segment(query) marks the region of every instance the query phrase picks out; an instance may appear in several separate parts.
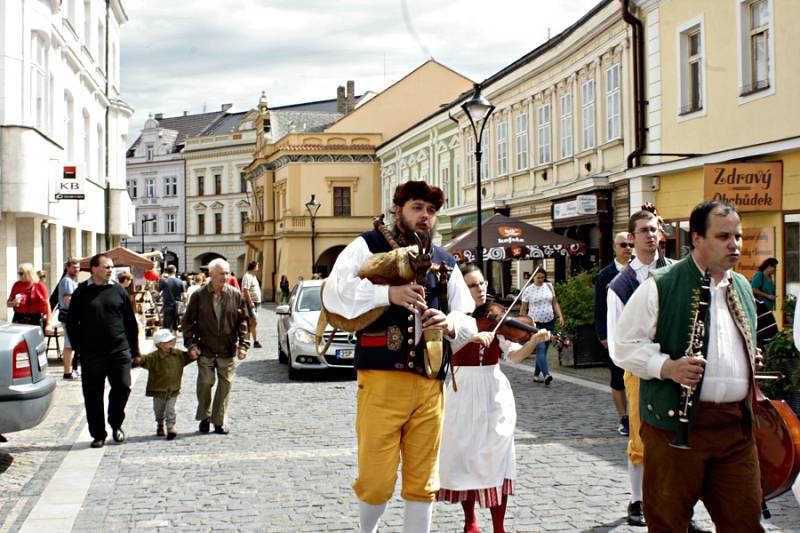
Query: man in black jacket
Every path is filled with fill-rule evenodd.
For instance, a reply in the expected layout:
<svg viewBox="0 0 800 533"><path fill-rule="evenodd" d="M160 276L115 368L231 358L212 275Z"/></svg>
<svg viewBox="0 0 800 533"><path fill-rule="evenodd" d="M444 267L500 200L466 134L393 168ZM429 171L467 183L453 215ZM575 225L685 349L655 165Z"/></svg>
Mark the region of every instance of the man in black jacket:
<svg viewBox="0 0 800 533"><path fill-rule="evenodd" d="M623 377L625 371L615 365L608 356L607 329L606 319L607 315L607 287L617 274L627 266L631 258L633 247L633 241L630 234L626 232L616 234L613 247L615 256L614 260L600 271L595 279L594 310L595 331L598 339L605 349L611 374L610 385L614 402L620 421L617 431L626 437L629 433L629 429L626 405L625 388Z"/></svg>
<svg viewBox="0 0 800 533"><path fill-rule="evenodd" d="M113 262L106 254L97 254L90 259L91 278L80 284L72 296L66 327L68 335L75 350L81 354L82 368L82 387L89 430L93 440L91 447L98 448L103 447L107 436L104 412L104 395L105 379L110 383L108 419L114 441L120 443L124 441L125 435L121 427L125 417L124 410L130 393L131 381L131 358L139 356L138 327L127 292L112 280Z"/></svg>

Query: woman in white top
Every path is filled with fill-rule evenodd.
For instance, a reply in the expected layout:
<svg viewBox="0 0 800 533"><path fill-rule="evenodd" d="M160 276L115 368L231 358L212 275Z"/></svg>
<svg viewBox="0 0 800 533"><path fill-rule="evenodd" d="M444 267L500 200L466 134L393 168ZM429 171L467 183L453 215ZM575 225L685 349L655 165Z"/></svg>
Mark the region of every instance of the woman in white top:
<svg viewBox="0 0 800 533"><path fill-rule="evenodd" d="M531 317L534 321L537 328L545 329L553 333L556 316L562 328L564 324L564 319L552 283L547 282L547 275L545 269L539 269L536 273L532 284L526 289L521 298L521 315ZM550 342L539 344L536 349L536 363L533 382L543 382L548 386L552 380L547 361L547 350Z"/></svg>

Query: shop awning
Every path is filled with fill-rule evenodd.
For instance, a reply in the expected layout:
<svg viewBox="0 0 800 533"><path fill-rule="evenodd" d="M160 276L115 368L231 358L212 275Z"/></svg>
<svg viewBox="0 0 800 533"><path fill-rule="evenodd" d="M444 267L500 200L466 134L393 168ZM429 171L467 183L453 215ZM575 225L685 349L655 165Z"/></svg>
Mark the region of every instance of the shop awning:
<svg viewBox="0 0 800 533"><path fill-rule="evenodd" d="M540 259L571 255L582 255L585 251L585 244L570 238L497 213L482 224L482 243L485 260ZM477 228L473 227L446 244L443 247L462 261L470 262L474 260L477 243Z"/></svg>
<svg viewBox="0 0 800 533"><path fill-rule="evenodd" d="M154 266L154 262L140 254L123 247L117 247L103 253L111 258L115 267L119 267L123 266L140 269L146 271L152 270ZM84 271L90 271L89 264L91 256L80 259L80 268Z"/></svg>

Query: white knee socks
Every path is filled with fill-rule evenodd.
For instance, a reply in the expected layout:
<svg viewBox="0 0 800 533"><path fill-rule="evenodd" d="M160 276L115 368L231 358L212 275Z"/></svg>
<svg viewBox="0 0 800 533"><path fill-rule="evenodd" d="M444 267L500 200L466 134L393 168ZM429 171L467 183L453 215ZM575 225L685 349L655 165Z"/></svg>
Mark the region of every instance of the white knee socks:
<svg viewBox="0 0 800 533"><path fill-rule="evenodd" d="M414 501L405 500L404 527L404 533L429 533L431 525L431 520L432 502Z"/></svg>
<svg viewBox="0 0 800 533"><path fill-rule="evenodd" d="M643 501L643 464L635 464L628 458L628 467L631 489L631 502Z"/></svg>
<svg viewBox="0 0 800 533"><path fill-rule="evenodd" d="M376 533L379 520L386 509L387 504L372 505L362 501L359 501L360 525L360 533Z"/></svg>

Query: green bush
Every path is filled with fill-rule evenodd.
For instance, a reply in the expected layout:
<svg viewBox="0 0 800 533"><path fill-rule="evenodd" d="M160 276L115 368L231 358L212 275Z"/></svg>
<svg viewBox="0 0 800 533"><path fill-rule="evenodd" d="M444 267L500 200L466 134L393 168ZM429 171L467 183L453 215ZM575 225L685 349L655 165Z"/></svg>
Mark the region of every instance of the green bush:
<svg viewBox="0 0 800 533"><path fill-rule="evenodd" d="M593 281L597 273L597 268L581 272L556 285L557 296L565 321L564 331L569 335L574 336L579 326L594 324L594 288Z"/></svg>
<svg viewBox="0 0 800 533"><path fill-rule="evenodd" d="M776 334L766 346L764 352L764 370L782 373L786 377L778 381L760 381L759 386L766 395L772 398L781 398L787 393L800 391L800 353L795 347L791 328L785 328Z"/></svg>

